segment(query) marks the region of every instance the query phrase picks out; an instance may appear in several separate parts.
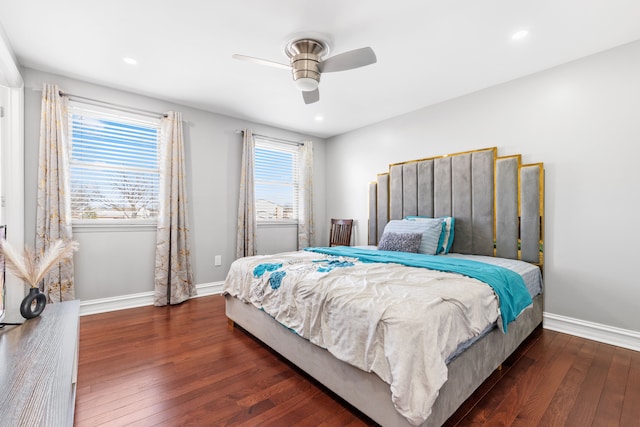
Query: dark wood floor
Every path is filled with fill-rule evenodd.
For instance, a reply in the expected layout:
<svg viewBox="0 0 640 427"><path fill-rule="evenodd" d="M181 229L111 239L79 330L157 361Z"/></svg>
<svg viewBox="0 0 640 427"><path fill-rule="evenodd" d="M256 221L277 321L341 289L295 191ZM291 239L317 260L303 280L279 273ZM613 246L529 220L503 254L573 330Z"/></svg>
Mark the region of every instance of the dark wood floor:
<svg viewBox="0 0 640 427"><path fill-rule="evenodd" d="M146 307L81 317L78 383L75 420L75 426L120 425L143 426L218 426L225 425L264 426L366 426L372 422L238 328L229 330L224 312L224 300L220 295L194 299L175 307ZM448 426L640 426L640 353L538 328L504 365L502 371L496 371L447 423Z"/></svg>

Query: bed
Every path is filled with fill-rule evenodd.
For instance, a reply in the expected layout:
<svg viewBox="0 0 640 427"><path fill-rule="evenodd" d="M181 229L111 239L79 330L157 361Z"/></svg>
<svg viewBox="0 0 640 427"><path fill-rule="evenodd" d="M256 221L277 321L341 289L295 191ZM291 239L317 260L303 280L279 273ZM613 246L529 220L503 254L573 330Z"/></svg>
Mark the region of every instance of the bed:
<svg viewBox="0 0 640 427"><path fill-rule="evenodd" d="M239 259L232 265L224 287L227 317L268 345L378 423L385 426L419 425L438 426L445 422L482 382L511 354L542 321L543 164L522 165L520 156L498 157L496 147L394 164L369 186L369 248L316 248L299 252ZM401 237L401 244L416 248L414 236L420 233L425 242L425 226L440 218L450 218L452 241L445 237L446 221L441 220L441 238L433 241L432 256L404 252L390 246L389 237ZM391 233L393 226L414 227L420 222L420 232ZM434 289L447 291L446 296L434 294ZM508 306L511 292L517 301ZM346 282L356 288L347 292Z"/></svg>

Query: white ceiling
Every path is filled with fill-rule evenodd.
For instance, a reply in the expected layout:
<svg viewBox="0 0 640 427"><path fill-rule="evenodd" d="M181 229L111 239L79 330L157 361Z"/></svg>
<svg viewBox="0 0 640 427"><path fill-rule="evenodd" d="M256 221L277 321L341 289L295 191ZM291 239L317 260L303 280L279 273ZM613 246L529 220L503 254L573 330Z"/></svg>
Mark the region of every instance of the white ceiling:
<svg viewBox="0 0 640 427"><path fill-rule="evenodd" d="M224 1L190 0L111 0L105 1L65 0L0 1L0 22L20 65L151 96L202 109L322 137L328 137L561 64L591 54L640 39L640 0L411 0L246 0ZM281 45L294 34L322 34L331 40L331 55L366 46L373 47L379 61L373 65L348 71L323 75L320 84L321 101L305 106L288 71L231 59L234 52L287 64ZM530 37L516 42L511 39L513 32L527 28ZM121 60L125 56L136 58L139 64L131 67ZM323 115L324 121L314 120L317 115Z"/></svg>

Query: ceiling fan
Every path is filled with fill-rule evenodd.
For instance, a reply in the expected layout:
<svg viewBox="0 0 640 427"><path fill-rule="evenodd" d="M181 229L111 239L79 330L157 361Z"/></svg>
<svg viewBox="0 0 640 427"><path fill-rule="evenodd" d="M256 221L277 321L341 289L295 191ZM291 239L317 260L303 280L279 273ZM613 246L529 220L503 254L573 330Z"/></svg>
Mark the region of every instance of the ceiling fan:
<svg viewBox="0 0 640 427"><path fill-rule="evenodd" d="M370 47L366 47L349 51L324 59L322 58L330 52L328 42L320 39L307 37L294 39L284 45L284 52L290 59L290 65L238 54L232 55L234 59L243 60L269 66L291 70L296 87L301 90L305 104L310 104L319 101L319 94L318 85L322 73L342 71L358 68L376 63L377 59L375 53Z"/></svg>

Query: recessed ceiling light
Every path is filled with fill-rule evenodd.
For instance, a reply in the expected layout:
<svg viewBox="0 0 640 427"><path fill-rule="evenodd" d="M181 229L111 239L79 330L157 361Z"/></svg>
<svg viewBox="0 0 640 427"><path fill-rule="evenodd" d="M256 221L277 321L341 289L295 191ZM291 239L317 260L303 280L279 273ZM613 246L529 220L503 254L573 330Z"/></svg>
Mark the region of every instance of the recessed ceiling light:
<svg viewBox="0 0 640 427"><path fill-rule="evenodd" d="M133 58L129 57L123 57L122 59L126 64L133 65L137 65L137 60Z"/></svg>
<svg viewBox="0 0 640 427"><path fill-rule="evenodd" d="M529 33L528 30L521 30L516 32L511 36L512 40L519 40L523 39L527 37Z"/></svg>

